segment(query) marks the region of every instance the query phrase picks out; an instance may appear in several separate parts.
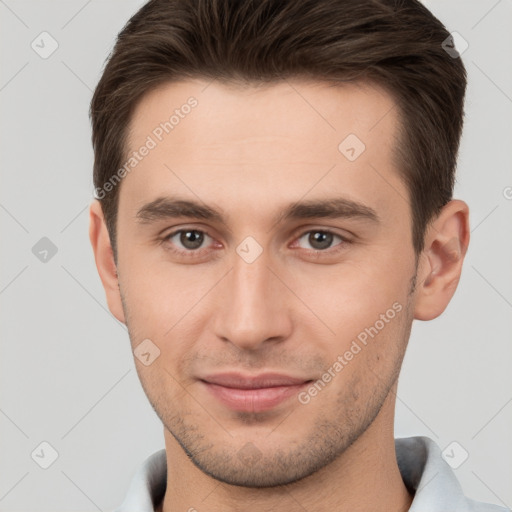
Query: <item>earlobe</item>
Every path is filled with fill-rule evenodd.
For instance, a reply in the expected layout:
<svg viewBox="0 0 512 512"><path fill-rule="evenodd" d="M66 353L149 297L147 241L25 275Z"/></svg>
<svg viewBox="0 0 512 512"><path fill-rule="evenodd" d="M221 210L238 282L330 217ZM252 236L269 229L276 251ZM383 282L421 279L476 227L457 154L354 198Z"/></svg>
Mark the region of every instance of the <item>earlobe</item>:
<svg viewBox="0 0 512 512"><path fill-rule="evenodd" d="M469 208L465 202L458 200L453 200L445 205L436 219L430 225L425 236L425 247L420 257L420 262L418 268L418 283L416 288L415 313L415 319L424 320L434 319L444 311L449 303L457 287L461 274L463 262L469 243Z"/></svg>
<svg viewBox="0 0 512 512"><path fill-rule="evenodd" d="M125 323L124 311L123 311L118 279L117 268L114 259L113 252L101 205L98 200L94 200L90 207L89 214L90 219L89 230L89 236L93 250L97 269L105 291L109 309L116 318L123 323Z"/></svg>

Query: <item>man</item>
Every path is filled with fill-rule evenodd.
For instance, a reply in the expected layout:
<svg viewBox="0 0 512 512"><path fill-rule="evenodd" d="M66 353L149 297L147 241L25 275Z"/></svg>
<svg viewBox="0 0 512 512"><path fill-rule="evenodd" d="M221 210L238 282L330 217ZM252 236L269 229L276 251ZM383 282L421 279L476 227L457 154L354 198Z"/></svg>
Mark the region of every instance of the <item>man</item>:
<svg viewBox="0 0 512 512"><path fill-rule="evenodd" d="M317 0L305 1L153 0L141 8L120 34L91 102L96 198L90 208L90 238L111 313L127 325L140 381L164 427L165 449L149 458L135 477L120 511L370 511L491 511L504 509L468 500L434 442L425 437L394 440L393 425L396 387L413 320L430 320L442 314L456 290L469 241L468 206L452 197L455 166L462 125L466 75L461 59L442 45L450 36L441 23L419 2Z"/></svg>

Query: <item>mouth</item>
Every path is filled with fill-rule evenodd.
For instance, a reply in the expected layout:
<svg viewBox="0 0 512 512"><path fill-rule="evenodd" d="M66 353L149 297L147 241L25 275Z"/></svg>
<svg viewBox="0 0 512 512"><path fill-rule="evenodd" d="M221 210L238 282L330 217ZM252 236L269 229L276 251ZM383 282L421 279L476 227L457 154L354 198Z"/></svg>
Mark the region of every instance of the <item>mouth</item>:
<svg viewBox="0 0 512 512"><path fill-rule="evenodd" d="M311 383L312 379L297 378L279 374L263 374L256 376L250 376L237 373L224 373L205 377L199 380L207 391L222 404L232 410L246 412L261 412L270 410L295 396L304 388Z"/></svg>

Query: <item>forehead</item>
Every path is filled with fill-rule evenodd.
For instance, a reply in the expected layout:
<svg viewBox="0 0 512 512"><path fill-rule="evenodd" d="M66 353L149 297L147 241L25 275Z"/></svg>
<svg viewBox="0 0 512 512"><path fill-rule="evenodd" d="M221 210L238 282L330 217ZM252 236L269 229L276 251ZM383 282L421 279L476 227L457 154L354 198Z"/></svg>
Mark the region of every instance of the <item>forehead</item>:
<svg viewBox="0 0 512 512"><path fill-rule="evenodd" d="M193 131L201 140L201 144L216 145L224 139L239 139L252 136L296 136L297 143L315 131L319 136L325 135L327 145L335 132L339 138L349 127L359 133L368 142L385 134L390 135L390 128L395 126L397 110L393 98L382 88L368 82L345 82L336 85L306 80L286 81L260 85L242 85L213 81L189 80L162 84L144 95L137 105L130 121L128 133L128 148L135 147L139 141L156 130L155 137L159 135L158 125L169 122L175 143L195 144L187 125L191 122L182 122L189 117L195 119ZM200 124L203 130L197 132Z"/></svg>
<svg viewBox="0 0 512 512"><path fill-rule="evenodd" d="M401 187L393 157L397 127L397 109L393 98L382 89L367 83L346 83L334 86L322 82L302 81L286 81L260 86L237 86L199 80L165 83L146 94L136 107L130 123L127 141L127 159L146 145L152 147L128 174L123 185L133 202L139 204L163 195L177 192L222 201L235 189L247 201L249 193L254 206L266 204L272 195L293 201L311 191L322 195L335 187L354 199L359 195L373 196L374 204L396 200L396 189ZM391 190L383 190L384 181L392 182ZM234 202L234 193L229 200Z"/></svg>

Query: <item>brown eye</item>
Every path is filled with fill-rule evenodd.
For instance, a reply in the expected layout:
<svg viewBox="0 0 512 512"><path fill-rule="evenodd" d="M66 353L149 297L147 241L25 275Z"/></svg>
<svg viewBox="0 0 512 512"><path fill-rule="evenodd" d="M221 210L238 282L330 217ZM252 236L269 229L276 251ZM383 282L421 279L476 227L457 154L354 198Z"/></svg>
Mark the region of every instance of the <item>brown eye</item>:
<svg viewBox="0 0 512 512"><path fill-rule="evenodd" d="M180 242L185 248L190 249L196 249L200 247L203 242L204 238L203 233L195 230L185 231L181 232L180 237Z"/></svg>
<svg viewBox="0 0 512 512"><path fill-rule="evenodd" d="M339 239L340 243L344 241L342 237L331 232L327 231L318 230L314 230L306 233L300 237L299 242L299 246L308 249L317 250L322 251L331 248L333 243L335 239ZM305 241L311 247L304 247L301 243L301 241Z"/></svg>
<svg viewBox="0 0 512 512"><path fill-rule="evenodd" d="M166 240L171 243L177 246L180 250L184 249L190 251L194 251L202 247L206 237L210 238L207 234L199 230L191 229L183 229L175 232L169 235Z"/></svg>

